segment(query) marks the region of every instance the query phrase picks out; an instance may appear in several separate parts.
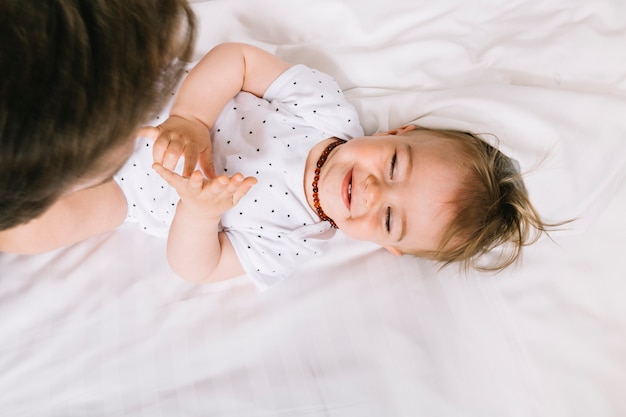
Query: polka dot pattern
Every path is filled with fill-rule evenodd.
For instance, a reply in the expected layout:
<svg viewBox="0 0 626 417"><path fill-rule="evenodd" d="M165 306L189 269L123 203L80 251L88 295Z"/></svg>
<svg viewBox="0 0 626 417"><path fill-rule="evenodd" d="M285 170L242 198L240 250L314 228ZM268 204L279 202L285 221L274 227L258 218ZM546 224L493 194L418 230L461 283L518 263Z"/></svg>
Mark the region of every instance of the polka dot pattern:
<svg viewBox="0 0 626 417"><path fill-rule="evenodd" d="M236 207L223 215L222 226L233 245L245 270L259 288L264 289L287 277L296 265L322 253L327 239L334 233L327 222L321 222L306 202L303 185L304 163L311 147L321 140L334 136L346 139L363 135L355 109L347 102L334 80L328 75L301 65L296 65L285 72L272 83L262 99L242 91L223 110L212 131L214 163L216 171L231 175L237 172L256 177L258 182ZM129 210L141 227L152 234L166 234L173 215L173 206L179 198L169 186L162 187L161 180L151 169L151 148L139 141L134 155L122 171L124 179L117 177L125 192L133 195L132 201L140 207Z"/></svg>

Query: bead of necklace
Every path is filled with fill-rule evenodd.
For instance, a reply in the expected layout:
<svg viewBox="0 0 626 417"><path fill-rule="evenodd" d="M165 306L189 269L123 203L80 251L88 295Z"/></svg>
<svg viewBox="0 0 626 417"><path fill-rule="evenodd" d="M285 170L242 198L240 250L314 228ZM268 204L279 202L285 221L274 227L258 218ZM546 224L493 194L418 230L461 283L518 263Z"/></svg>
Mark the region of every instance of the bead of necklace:
<svg viewBox="0 0 626 417"><path fill-rule="evenodd" d="M321 169L331 151L336 147L346 142L346 141L342 139L338 139L325 147L321 155L318 160L316 165L314 179L312 183L313 196L313 204L316 211L321 220L330 222L331 226L334 228L338 228L334 221L329 217L325 213L321 206L318 194L318 183L320 176Z"/></svg>

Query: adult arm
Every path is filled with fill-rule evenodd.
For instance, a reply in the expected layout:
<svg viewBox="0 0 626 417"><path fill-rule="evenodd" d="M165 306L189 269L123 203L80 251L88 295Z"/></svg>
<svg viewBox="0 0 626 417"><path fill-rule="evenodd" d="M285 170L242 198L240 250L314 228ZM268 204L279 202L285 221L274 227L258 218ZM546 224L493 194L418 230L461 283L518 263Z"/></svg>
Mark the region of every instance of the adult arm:
<svg viewBox="0 0 626 417"><path fill-rule="evenodd" d="M70 193L56 202L41 216L25 224L0 232L0 251L5 252L23 254L33 254L45 252L78 242L116 228L124 221L127 211L127 205L126 200L119 186L111 179L99 185Z"/></svg>

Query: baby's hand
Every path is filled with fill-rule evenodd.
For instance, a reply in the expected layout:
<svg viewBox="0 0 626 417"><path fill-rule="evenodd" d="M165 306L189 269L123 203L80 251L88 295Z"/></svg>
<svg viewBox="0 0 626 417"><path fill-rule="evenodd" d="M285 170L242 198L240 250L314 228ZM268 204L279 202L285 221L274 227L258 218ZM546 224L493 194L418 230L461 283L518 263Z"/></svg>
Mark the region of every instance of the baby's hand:
<svg viewBox="0 0 626 417"><path fill-rule="evenodd" d="M211 219L220 217L224 213L236 205L257 181L254 177L244 178L242 174L236 173L230 178L224 175L211 179L204 178L201 172L196 170L187 178L181 176L157 163L152 166L160 176L170 185L175 188L186 208L197 218Z"/></svg>
<svg viewBox="0 0 626 417"><path fill-rule="evenodd" d="M189 177L195 169L198 162L208 178L216 178L213 166L209 128L198 120L175 116L170 116L164 123L156 127L148 126L139 130L138 135L154 139L153 154L153 161L169 170L174 170L180 158L184 156L184 166L182 176Z"/></svg>

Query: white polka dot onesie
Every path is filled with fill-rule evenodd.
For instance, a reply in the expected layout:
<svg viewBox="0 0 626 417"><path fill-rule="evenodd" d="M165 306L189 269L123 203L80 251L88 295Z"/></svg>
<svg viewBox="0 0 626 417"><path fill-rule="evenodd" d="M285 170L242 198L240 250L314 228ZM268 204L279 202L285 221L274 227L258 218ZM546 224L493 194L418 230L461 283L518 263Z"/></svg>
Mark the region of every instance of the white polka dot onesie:
<svg viewBox="0 0 626 417"><path fill-rule="evenodd" d="M306 158L311 147L320 141L332 137L347 139L364 135L356 111L346 100L334 80L328 75L301 65L296 65L284 72L270 85L262 99L242 91L226 105L211 131L215 172L231 175L237 172L258 178L258 182L236 206L222 216L221 227L232 243L247 274L260 289L265 289L290 275L296 265L322 252L328 238L335 234L328 222L322 222L306 202L303 179ZM152 140L139 139L134 153L115 178L125 193L129 206L128 220L136 222L145 232L162 236L167 235L178 200L175 190L165 183L152 169Z"/></svg>

